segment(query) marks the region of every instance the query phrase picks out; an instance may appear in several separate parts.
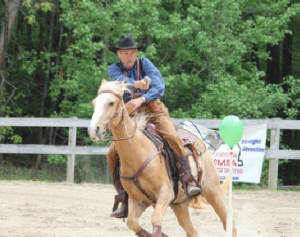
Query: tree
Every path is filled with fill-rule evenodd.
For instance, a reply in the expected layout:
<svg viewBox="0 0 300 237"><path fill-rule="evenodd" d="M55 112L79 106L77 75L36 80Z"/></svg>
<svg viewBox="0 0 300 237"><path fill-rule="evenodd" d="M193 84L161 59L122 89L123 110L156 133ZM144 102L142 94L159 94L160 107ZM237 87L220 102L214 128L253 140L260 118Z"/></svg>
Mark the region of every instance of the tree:
<svg viewBox="0 0 300 237"><path fill-rule="evenodd" d="M1 28L0 37L0 77L1 81L0 88L0 116L3 116L5 113L5 107L6 105L14 94L16 87L10 82L6 78L6 74L5 70L6 66L6 57L9 41L10 41L18 11L20 0L14 0L10 1L6 0L0 0L0 4L4 6L3 11L0 12L2 16ZM6 94L5 86L9 86L13 88L12 93L7 99Z"/></svg>

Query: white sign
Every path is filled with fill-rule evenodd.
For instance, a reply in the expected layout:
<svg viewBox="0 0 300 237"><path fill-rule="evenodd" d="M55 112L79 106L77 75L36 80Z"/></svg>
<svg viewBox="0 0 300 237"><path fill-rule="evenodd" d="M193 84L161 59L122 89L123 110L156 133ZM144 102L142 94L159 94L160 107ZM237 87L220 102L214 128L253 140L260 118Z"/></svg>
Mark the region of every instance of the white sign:
<svg viewBox="0 0 300 237"><path fill-rule="evenodd" d="M267 125L248 126L244 127L243 137L239 143L233 147L233 157L232 164L233 172L232 177L233 181L256 183L260 182L263 161L264 157L266 138ZM230 149L221 139L218 132L214 130L208 129L187 121L182 124L183 129L188 130L198 136L207 146L211 151L215 165L219 173L220 179L224 180L229 173L229 166L230 162L229 155L231 151Z"/></svg>

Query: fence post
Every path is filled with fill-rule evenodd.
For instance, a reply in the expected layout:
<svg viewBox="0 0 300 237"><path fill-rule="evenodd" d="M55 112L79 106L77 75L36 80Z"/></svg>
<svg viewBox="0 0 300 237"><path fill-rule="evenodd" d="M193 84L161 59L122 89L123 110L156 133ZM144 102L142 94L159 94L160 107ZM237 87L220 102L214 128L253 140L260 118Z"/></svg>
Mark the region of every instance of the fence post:
<svg viewBox="0 0 300 237"><path fill-rule="evenodd" d="M69 127L69 132L68 143L69 149L71 152L71 154L68 154L67 167L67 174L66 181L73 184L74 180L75 160L75 154L74 152L76 144L76 132L77 128L75 127ZM72 117L73 119L77 119L77 117Z"/></svg>
<svg viewBox="0 0 300 237"><path fill-rule="evenodd" d="M270 159L269 162L269 171L268 184L268 188L271 189L275 190L277 189L278 173L278 165L279 159ZM279 150L280 131L280 129L278 128L272 128L271 131L270 146L270 150Z"/></svg>

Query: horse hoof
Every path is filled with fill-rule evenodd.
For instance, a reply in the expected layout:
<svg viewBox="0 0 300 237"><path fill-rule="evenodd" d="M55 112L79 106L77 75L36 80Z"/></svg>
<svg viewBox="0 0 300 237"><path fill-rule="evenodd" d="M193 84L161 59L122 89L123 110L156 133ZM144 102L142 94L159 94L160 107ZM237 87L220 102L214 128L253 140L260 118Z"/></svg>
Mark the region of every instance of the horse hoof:
<svg viewBox="0 0 300 237"><path fill-rule="evenodd" d="M139 237L151 237L150 232L149 234L146 230L142 229L140 231L136 232L136 235Z"/></svg>
<svg viewBox="0 0 300 237"><path fill-rule="evenodd" d="M153 229L153 233L149 236L154 237L169 237L167 235L161 232L161 226L154 226Z"/></svg>

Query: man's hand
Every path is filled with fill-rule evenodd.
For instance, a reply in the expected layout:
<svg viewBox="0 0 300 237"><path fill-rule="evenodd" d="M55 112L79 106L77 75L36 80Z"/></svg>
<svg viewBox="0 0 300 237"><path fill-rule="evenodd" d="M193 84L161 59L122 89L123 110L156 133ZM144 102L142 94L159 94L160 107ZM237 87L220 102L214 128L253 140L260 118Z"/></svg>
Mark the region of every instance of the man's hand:
<svg viewBox="0 0 300 237"><path fill-rule="evenodd" d="M146 76L145 78L141 80L135 81L134 86L135 88L144 90L148 90L151 82L151 79L150 78Z"/></svg>
<svg viewBox="0 0 300 237"><path fill-rule="evenodd" d="M138 97L140 98L133 99L126 103L125 105L126 109L128 112L130 114L136 111L146 100L144 97Z"/></svg>

